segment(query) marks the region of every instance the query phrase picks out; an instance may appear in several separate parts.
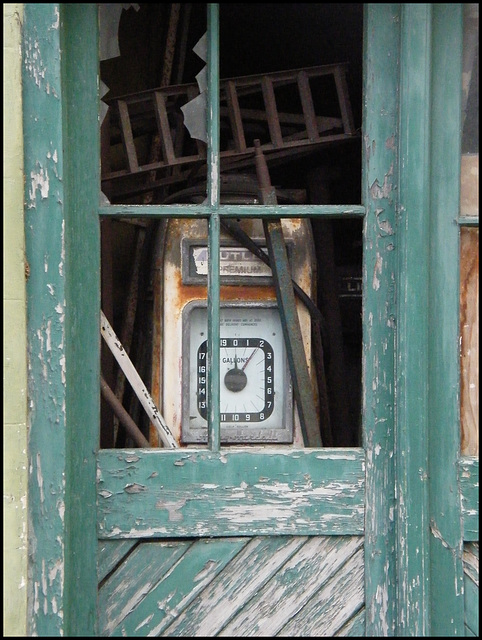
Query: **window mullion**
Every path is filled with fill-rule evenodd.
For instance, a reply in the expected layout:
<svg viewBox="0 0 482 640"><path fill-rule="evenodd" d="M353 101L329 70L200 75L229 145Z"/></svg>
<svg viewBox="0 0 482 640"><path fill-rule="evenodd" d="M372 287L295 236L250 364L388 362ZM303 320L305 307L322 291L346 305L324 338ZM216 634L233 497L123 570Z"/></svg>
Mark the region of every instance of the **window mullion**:
<svg viewBox="0 0 482 640"><path fill-rule="evenodd" d="M208 447L215 452L220 449L220 372L219 368L220 352L219 318L220 308L219 248L220 244L220 223L219 210L220 188L219 137L219 56L219 9L217 4L208 4L207 25L207 59L208 81L207 112L208 161L207 200L211 210L208 223L208 262L209 266L208 275L208 415Z"/></svg>

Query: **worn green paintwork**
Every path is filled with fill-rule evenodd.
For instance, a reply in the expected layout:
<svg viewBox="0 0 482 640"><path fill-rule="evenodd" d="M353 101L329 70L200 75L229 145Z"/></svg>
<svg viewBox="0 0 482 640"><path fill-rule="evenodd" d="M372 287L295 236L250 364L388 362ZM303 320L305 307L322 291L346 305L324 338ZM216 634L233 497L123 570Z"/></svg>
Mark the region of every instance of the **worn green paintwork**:
<svg viewBox="0 0 482 640"><path fill-rule="evenodd" d="M479 599L479 543L465 543L463 552L464 586L464 621L465 635L479 637L479 610L480 606Z"/></svg>
<svg viewBox="0 0 482 640"><path fill-rule="evenodd" d="M177 609L185 608L204 587L212 581L223 569L249 542L249 538L227 538L220 540L179 541L175 543L163 542L140 545L134 553L150 553L152 558L151 562L131 557L123 572L117 572L114 577L122 594L122 601L116 594L116 590L107 582L99 592L100 629L109 631L111 636L132 637L140 634L144 637L148 634L157 635L176 618ZM139 603L134 613L119 625L119 614L125 616L124 605L125 598L129 601L130 606ZM141 597L147 592L146 583L152 585L146 598ZM165 556L164 566L158 561L163 552ZM145 575L138 571L138 567L146 568ZM186 585L192 585L186 598ZM108 595L110 601L104 601L104 592ZM158 602L170 604L159 608ZM163 574L167 574L164 580L160 580ZM166 572L166 564L171 570Z"/></svg>
<svg viewBox="0 0 482 640"><path fill-rule="evenodd" d="M124 556L128 554L137 543L136 539L132 540L127 539L125 540L105 540L99 541L97 557L97 579L100 584L115 568L121 561Z"/></svg>
<svg viewBox="0 0 482 640"><path fill-rule="evenodd" d="M459 363L459 229L457 223L460 199L461 107L461 88L463 4L433 4L432 9L432 50L430 58L431 81L430 146L430 180L424 185L430 196L429 237L427 241L429 247L428 264L430 276L428 298L429 302L428 319L428 452L430 531L429 567L431 572L430 633L435 636L448 635L464 636L464 609L462 555L463 539L459 477L457 464L460 442L459 389L460 372Z"/></svg>
<svg viewBox="0 0 482 640"><path fill-rule="evenodd" d="M66 598L64 580L66 565L65 544L67 537L65 518L66 500L66 426L65 347L66 341L65 318L66 292L65 235L63 205L65 198L63 151L63 97L60 62L60 26L59 5L26 4L24 14L23 69L23 97L25 164L25 218L26 250L30 267L30 276L27 283L28 319L27 331L28 347L29 445L29 547L31 576L28 585L28 635L59 636L64 628L66 612L71 605Z"/></svg>
<svg viewBox="0 0 482 640"><path fill-rule="evenodd" d="M274 534L335 534L362 534L364 521L364 451L357 449L295 450L245 449L221 452L174 450L169 451L139 450L99 451L98 495L99 538L123 537L261 535Z"/></svg>
<svg viewBox="0 0 482 640"><path fill-rule="evenodd" d="M477 583L466 575L465 574L463 579L464 585L465 623L468 628L478 637L479 623L479 588Z"/></svg>
<svg viewBox="0 0 482 640"><path fill-rule="evenodd" d="M430 162L431 52L432 44L431 21L432 4L403 4L401 8L399 174L399 191L397 305L397 348L396 371L397 398L396 411L396 489L398 498L397 521L397 629L398 635L430 635L429 585L430 571L429 562L428 454L428 330L429 257L426 248L429 244L430 180Z"/></svg>
<svg viewBox="0 0 482 640"><path fill-rule="evenodd" d="M474 457L462 457L458 462L458 484L460 488L461 515L463 522L463 540L466 542L474 542L479 540L479 459Z"/></svg>
<svg viewBox="0 0 482 640"><path fill-rule="evenodd" d="M65 319L66 329L66 415L68 424L66 446L67 461L65 482L66 490L66 526L68 534L64 541L67 561L65 572L65 595L70 605L65 612L65 630L67 635L94 635L97 613L95 596L97 580L96 562L97 542L95 533L96 515L95 473L96 469L95 453L98 447L100 408L99 380L100 372L99 341L100 313L100 225L96 210L100 199L100 168L97 160L100 156L100 141L98 121L98 39L97 30L92 28L97 19L97 6L90 4L62 4L61 9L63 64L62 71L65 89L63 108L66 126L64 133L64 148L79 149L79 153L66 153L65 162L66 197L64 203L66 273L67 277ZM82 57L76 53L81 49L86 53ZM79 599L79 591L86 596Z"/></svg>
<svg viewBox="0 0 482 640"><path fill-rule="evenodd" d="M133 553L126 555L116 571L100 587L99 615L101 619L98 635L113 635L117 637L212 637L216 636L243 637L257 635L264 637L283 636L298 637L313 636L322 628L327 635L345 635L358 628L364 604L363 564L363 536L256 536L250 537L183 539L160 541L141 541ZM148 564L150 571L140 570Z"/></svg>
<svg viewBox="0 0 482 640"><path fill-rule="evenodd" d="M92 148L98 148L96 30L91 28L97 18L95 5L26 4L25 9L24 42L24 108L26 199L26 241L30 267L28 286L28 340L30 427L29 450L29 488L31 528L29 538L32 577L29 583L29 635L94 635L96 614L95 453L98 437L99 376L98 365L99 298L96 285L99 275L99 255L96 178L97 163L89 161ZM93 66L89 64L89 57L77 54L84 49L92 52ZM65 152L77 148L78 154Z"/></svg>
<svg viewBox="0 0 482 640"><path fill-rule="evenodd" d="M458 521L446 524L445 508L457 513L458 487L447 461L457 461L453 435L459 429L451 393L444 401L450 415L435 406L442 393L459 385L452 358L445 374L429 370L432 356L444 367L438 341L456 343L458 332L452 321L458 302L451 288L446 302L430 294L431 287L445 288L444 272L433 274L446 257L442 211L449 186L443 180L458 181L458 170L449 169L457 151L450 144L452 132L430 131L431 122L440 124L448 91L435 86L435 72L444 73L446 39L460 47L450 17L458 5L366 5L365 11L365 61L364 202L367 208L365 229L364 370L364 404L366 484L360 471L365 452L353 450L354 459L336 468L332 478L357 477L365 494L366 532L366 635L425 635L440 627L444 634L460 635L459 561L450 566L451 548L457 552ZM26 4L24 51L26 241L31 273L28 289L29 390L31 435L29 445L30 477L29 492L31 527L30 635L95 635L96 573L95 457L98 437L99 275L98 215L144 216L144 207L98 207L98 150L96 31L96 4ZM242 487L239 474L251 480L253 457L232 451L232 487ZM462 474L463 522L467 532L476 493L470 478ZM292 487L301 493L306 480L299 477L298 451L284 455ZM309 207L310 213L327 216L364 214L363 207ZM202 476L182 479L186 465L178 466L165 482L180 487L176 499ZM118 466L124 474L133 464L115 459L119 452L103 451L98 455L101 471ZM193 215L194 206L149 208L149 215ZM275 489L280 460L262 455L263 469ZM265 211L272 217L308 215L306 207L274 207ZM222 487L226 465L217 453L214 472L201 477ZM393 388L395 319L398 323L397 394ZM442 336L432 336L434 316L448 313ZM455 621L433 620L445 606L455 612ZM445 77L448 84L460 86L460 72L454 69ZM442 527L440 544L429 524L432 515ZM317 469L313 459L313 476L322 486L328 472ZM143 497L144 492L128 494L123 487L116 499ZM198 215L211 214L215 203L197 208ZM429 98L436 96L440 104L428 114ZM253 215L255 208L239 207L239 215ZM342 497L335 509L347 508L351 502ZM168 521L170 535L183 534ZM235 210L219 206L220 217ZM455 487L453 497L437 495ZM206 473L204 462L191 471ZM398 189L402 208L396 219ZM434 175L428 168L437 153ZM395 396L397 432L393 431ZM433 390L439 375L442 390ZM265 504L254 496L251 506ZM400 137L397 129L400 98ZM450 433L442 448L439 439ZM160 451L159 458L176 453ZM454 192L448 197L452 211Z"/></svg>
<svg viewBox="0 0 482 640"><path fill-rule="evenodd" d="M366 636L385 636L394 634L396 610L395 537L394 412L395 392L393 376L394 367L396 254L397 240L395 233L398 192L398 83L400 6L396 4L366 4L364 18L364 77L363 198L367 210L364 228L363 375L363 403L364 445L366 452L366 485L367 507L365 523L365 560Z"/></svg>
<svg viewBox="0 0 482 640"><path fill-rule="evenodd" d="M208 217L212 212L212 207L205 205L187 205L173 205L158 207L151 205L105 205L99 207L99 215L107 217L125 218L154 217L177 217L181 218ZM296 216L301 218L321 215L330 219L344 217L348 218L361 217L365 214L365 208L360 205L295 205L263 205L263 218L284 218ZM217 207L220 217L232 217L236 218L255 217L260 215L260 205L221 205Z"/></svg>
<svg viewBox="0 0 482 640"><path fill-rule="evenodd" d="M170 572L191 545L191 540L175 541L157 541L144 545L138 545L117 571L107 578L99 590L98 608L99 612L99 627L104 635L109 635L115 628L125 615L126 601L131 609L140 603L145 596L166 572Z"/></svg>

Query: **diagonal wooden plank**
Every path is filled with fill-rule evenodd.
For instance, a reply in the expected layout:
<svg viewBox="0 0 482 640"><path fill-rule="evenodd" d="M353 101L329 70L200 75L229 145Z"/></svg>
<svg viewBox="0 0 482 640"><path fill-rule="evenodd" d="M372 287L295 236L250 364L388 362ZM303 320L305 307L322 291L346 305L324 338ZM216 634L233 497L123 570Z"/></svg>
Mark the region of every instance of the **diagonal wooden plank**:
<svg viewBox="0 0 482 640"><path fill-rule="evenodd" d="M217 635L227 621L237 613L307 541L308 537L292 536L254 537L245 548L226 568L182 613L163 633L164 636L189 636L205 637Z"/></svg>
<svg viewBox="0 0 482 640"><path fill-rule="evenodd" d="M334 637L363 637L366 635L365 630L365 608L363 608L354 615L339 631L334 634Z"/></svg>
<svg viewBox="0 0 482 640"><path fill-rule="evenodd" d="M218 636L241 636L245 635L266 636L276 635L322 586L363 544L363 537L333 537L313 537L296 553L264 587L258 590L256 594L221 631Z"/></svg>
<svg viewBox="0 0 482 640"><path fill-rule="evenodd" d="M289 622L277 635L286 637L301 636L331 636L344 625L347 620L364 606L364 551L362 547L342 565L338 569L331 579L322 586L309 601Z"/></svg>
<svg viewBox="0 0 482 640"><path fill-rule="evenodd" d="M479 543L471 542L465 542L463 552L463 567L464 571L475 583L478 588L479 584Z"/></svg>
<svg viewBox="0 0 482 640"><path fill-rule="evenodd" d="M202 539L196 542L161 579L113 632L111 636L132 637L158 636L165 627L176 618L179 614L219 573L248 543L249 538L225 538L221 539Z"/></svg>
<svg viewBox="0 0 482 640"><path fill-rule="evenodd" d="M97 570L98 582L101 582L129 552L139 541L135 539L131 539L127 540L100 540L98 546L97 565Z"/></svg>
<svg viewBox="0 0 482 640"><path fill-rule="evenodd" d="M464 572L463 582L464 580L464 614L466 627L476 634L479 634L479 589L478 582L475 582L468 573Z"/></svg>
<svg viewBox="0 0 482 640"><path fill-rule="evenodd" d="M192 543L188 541L164 542L147 542L139 545L121 566L106 582L99 591L98 604L98 610L99 628L101 635L108 635L142 599L168 570L173 566L189 547Z"/></svg>

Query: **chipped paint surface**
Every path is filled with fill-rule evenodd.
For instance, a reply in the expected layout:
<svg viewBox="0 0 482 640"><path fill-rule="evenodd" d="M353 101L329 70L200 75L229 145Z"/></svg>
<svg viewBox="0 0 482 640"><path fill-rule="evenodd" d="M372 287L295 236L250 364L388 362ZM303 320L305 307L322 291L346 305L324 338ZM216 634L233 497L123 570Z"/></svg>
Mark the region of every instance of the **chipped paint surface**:
<svg viewBox="0 0 482 640"><path fill-rule="evenodd" d="M29 195L31 203L36 200L37 191L39 192L42 199L48 198L49 192L49 177L46 169L41 168L36 172L31 172L30 176L31 180L31 189Z"/></svg>
<svg viewBox="0 0 482 640"><path fill-rule="evenodd" d="M255 452L250 461L241 460L234 472L230 454L215 458L194 453L182 459L159 456L166 468L159 468L141 456L128 455L99 468L99 492L102 514L116 524L101 530L103 536L210 535L223 531L234 536L243 520L248 534L272 534L329 532L332 545L336 538L345 538L350 525L366 533L368 628L378 636L394 635L394 521L399 525L399 545L406 545L405 527L407 519L406 485L394 483L394 425L393 346L397 315L393 314L394 291L394 256L397 240L393 202L396 185L393 162L384 162L398 148L390 105L377 103L380 130L387 123L386 129L368 137L367 153L377 160L378 175L368 178L367 219L368 264L364 268L365 282L373 282L366 289L367 316L364 360L365 398L367 510L365 506L365 467L362 453L306 456ZM56 627L56 617L63 618L63 565L65 461L62 457L65 411L66 360L64 354L55 359L58 348L63 352L65 296L51 276L57 271L63 277L65 256L62 220L62 245L60 257L47 255L32 266L33 288L44 301L57 296L55 308L47 300L33 320L30 332L29 366L33 380L29 401L32 411L31 449L35 454L29 460L32 490L39 512L34 512L31 545L34 569L32 610L37 614L32 635L49 635L47 616L53 620L54 631L64 632ZM337 611L351 602L363 603L362 554L354 553L340 582L323 584L307 581L316 573L310 561L325 556L326 548L310 540L311 554L300 551L298 563L286 557L281 564L287 567L282 580L272 580L267 570L252 573L263 577L252 592L252 613L229 617L230 629L217 628L227 635L238 629L274 631L272 619L273 598L257 599L266 578L266 593L276 595L283 616L289 605L295 617L300 597L313 597L313 609L307 608L303 618L276 632L293 636L303 627L308 636L315 627L315 610L323 611L324 599L331 601L323 620L335 626ZM30 170L31 229L44 239L47 222L58 226L58 216L45 216L44 200L63 200L54 191L57 174L44 160ZM151 611L135 628L150 628L149 636L159 635L164 623L155 618L162 615L170 626L182 608L195 599L199 593L180 594L177 603L175 585L171 582L162 597L153 596ZM56 95L48 78L48 66L42 64L38 42L33 47L36 68L28 69L40 91L50 97ZM119 615L129 614L137 600L151 593L155 578L149 574L122 606ZM209 556L191 573L194 586L214 576L221 563ZM399 590L404 602L420 592L420 574L403 581ZM411 612L402 611L398 622L404 627L417 628L409 613L417 618L424 606L417 601ZM268 510L279 517L274 529L263 529ZM112 591L114 597L124 595L136 574ZM427 473L415 464L416 481L426 485ZM302 576L299 594L288 592L297 574ZM58 156L50 150L39 155L57 166ZM203 611L214 603L204 592L199 603ZM57 7L48 28L58 29L59 17ZM438 526L432 525L434 542L443 540ZM330 550L329 562L348 557ZM206 623L227 614L212 607L215 613ZM393 486L398 492L400 509L394 507ZM397 96L395 91L384 91L384 99ZM475 511L468 505L464 513L468 519ZM398 59L396 50L390 52L394 66ZM402 447L401 456L417 453ZM104 609L114 617L115 604ZM423 552L418 544L413 551L415 557ZM408 565L408 555L401 555L399 561ZM387 57L375 56L388 68ZM374 40L379 35L376 28L369 32ZM346 594L355 581L358 590ZM270 564L274 554L264 552ZM397 16L384 15L388 18L395 24ZM393 5L378 10L394 11ZM232 599L243 592L233 590ZM378 77L385 79L383 67ZM257 456L256 467L249 465Z"/></svg>
<svg viewBox="0 0 482 640"><path fill-rule="evenodd" d="M170 530L177 535L214 535L216 531L250 535L254 533L335 532L362 532L364 519L364 452L360 450L301 450L256 448L218 454L205 450L194 451L142 450L135 462L127 462L125 452L99 451L99 536L104 537L152 537L156 535L169 535ZM135 487L134 492L126 492L126 479L128 487ZM205 483L203 478L210 478L211 482Z"/></svg>
<svg viewBox="0 0 482 640"><path fill-rule="evenodd" d="M64 587L66 498L65 493L65 462L66 388L67 364L65 350L65 284L64 279L65 247L63 209L63 173L62 158L58 150L62 147L62 117L60 100L59 29L60 25L59 6L49 4L47 9L31 7L26 12L23 57L24 102L28 113L35 113L35 118L28 121L25 134L26 153L25 157L26 247L30 271L27 287L29 299L28 350L29 392L29 499L30 509L29 548L32 579L29 585L29 635L63 635L64 615ZM52 56L52 49L57 50L57 56Z"/></svg>
<svg viewBox="0 0 482 640"><path fill-rule="evenodd" d="M363 310L364 332L363 375L365 382L363 405L365 432L367 509L365 522L366 636L389 636L396 632L396 584L394 515L396 508L394 489L394 396L393 375L395 364L395 314L396 304L394 282L397 265L396 245L397 239L396 211L398 196L398 135L397 68L399 61L399 10L393 4L367 8L365 16L367 23L366 55L373 73L367 76L364 91L365 99L370 106L365 115L364 153L367 173L365 196L367 211L365 222L364 306ZM392 45L385 47L381 42L388 37ZM383 96L379 90L381 82L384 87Z"/></svg>

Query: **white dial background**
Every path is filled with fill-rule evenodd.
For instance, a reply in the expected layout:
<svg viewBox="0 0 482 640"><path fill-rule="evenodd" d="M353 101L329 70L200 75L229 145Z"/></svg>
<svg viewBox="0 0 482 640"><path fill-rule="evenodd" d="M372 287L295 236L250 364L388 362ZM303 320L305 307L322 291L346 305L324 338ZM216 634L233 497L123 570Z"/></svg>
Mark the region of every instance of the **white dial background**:
<svg viewBox="0 0 482 640"><path fill-rule="evenodd" d="M221 440L232 442L249 440L289 442L292 437L292 412L291 387L287 366L282 328L278 310L275 306L246 305L222 306L220 312L220 385ZM202 404L203 396L207 394L207 383L204 387L206 342L207 338L207 307L192 303L185 308L183 356L188 354L188 364L183 357L184 372L188 379L183 381L184 395L186 399L186 384L189 385L189 402L184 402L183 429L183 441L188 442L205 441L207 432L206 411L198 408L198 395ZM242 374L231 372L236 367L244 369L245 381ZM272 380L267 378L272 370Z"/></svg>

